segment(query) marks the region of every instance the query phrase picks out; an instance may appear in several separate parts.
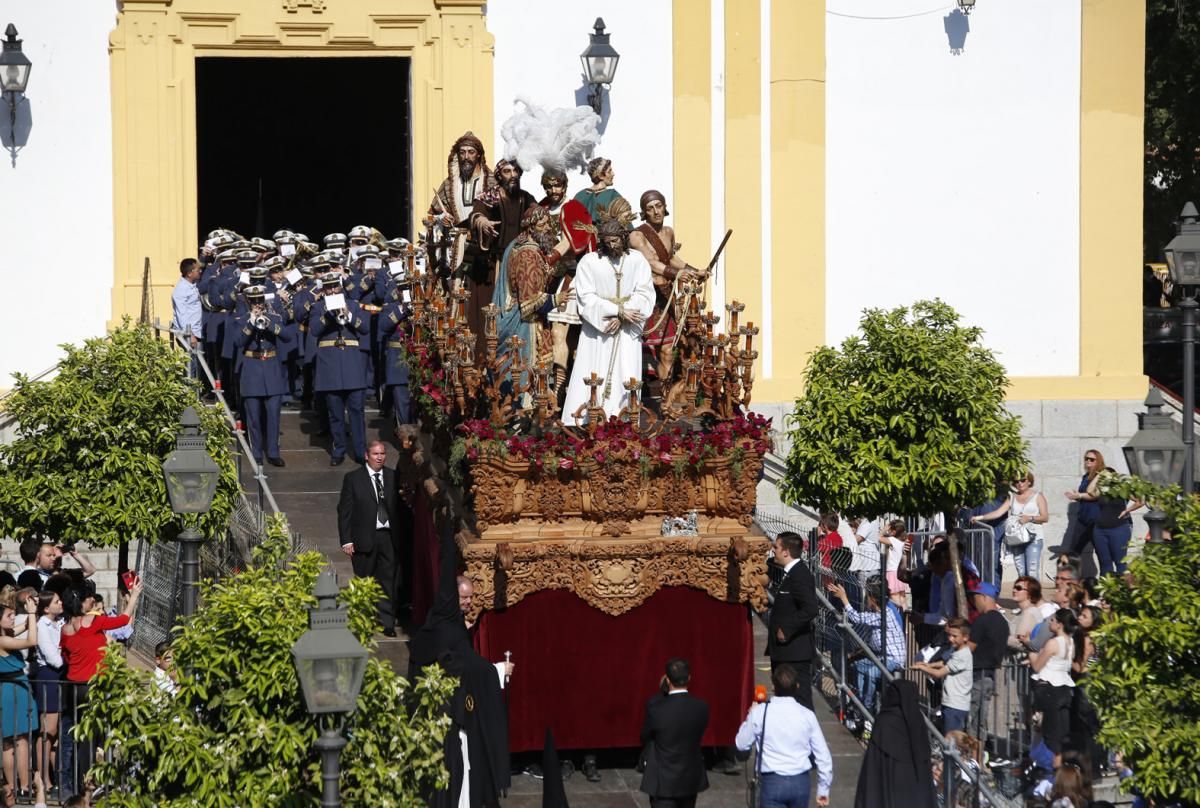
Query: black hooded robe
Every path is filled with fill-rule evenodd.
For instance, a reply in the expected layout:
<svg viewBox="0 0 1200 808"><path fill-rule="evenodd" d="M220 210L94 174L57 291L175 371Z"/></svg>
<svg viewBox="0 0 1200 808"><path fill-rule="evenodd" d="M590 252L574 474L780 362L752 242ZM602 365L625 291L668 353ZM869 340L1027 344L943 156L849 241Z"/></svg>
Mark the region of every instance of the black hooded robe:
<svg viewBox="0 0 1200 808"><path fill-rule="evenodd" d="M898 679L886 684L882 696L882 705L874 723L870 742L863 759L856 791L855 808L934 808L936 804L935 788L932 776L930 744L927 728L922 719L918 703L916 686L910 682Z"/></svg>
<svg viewBox="0 0 1200 808"><path fill-rule="evenodd" d="M438 590L426 622L410 643L410 679L428 665L437 664L460 681L446 707L452 722L443 744L446 765L450 776L449 789L430 795L429 804L437 808L455 808L464 780L461 748L460 729L467 737L471 808L497 805L499 793L511 784L508 741L507 710L495 667L474 650L457 597L458 547L449 531L443 531L440 543L441 561Z"/></svg>

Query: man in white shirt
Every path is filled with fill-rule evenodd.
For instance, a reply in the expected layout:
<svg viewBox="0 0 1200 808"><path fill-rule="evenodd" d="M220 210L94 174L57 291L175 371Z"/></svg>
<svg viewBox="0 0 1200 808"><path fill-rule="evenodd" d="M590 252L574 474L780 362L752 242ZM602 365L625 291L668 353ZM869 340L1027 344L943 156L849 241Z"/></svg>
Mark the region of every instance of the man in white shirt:
<svg viewBox="0 0 1200 808"><path fill-rule="evenodd" d="M736 734L735 743L738 750L745 752L756 746L758 753L756 768L759 774L761 804L787 804L807 808L810 785L811 756L818 768L817 806L828 806L833 774L831 755L814 712L798 702L793 696L797 680L796 670L790 664L782 664L771 673L775 694L767 703L754 704Z"/></svg>

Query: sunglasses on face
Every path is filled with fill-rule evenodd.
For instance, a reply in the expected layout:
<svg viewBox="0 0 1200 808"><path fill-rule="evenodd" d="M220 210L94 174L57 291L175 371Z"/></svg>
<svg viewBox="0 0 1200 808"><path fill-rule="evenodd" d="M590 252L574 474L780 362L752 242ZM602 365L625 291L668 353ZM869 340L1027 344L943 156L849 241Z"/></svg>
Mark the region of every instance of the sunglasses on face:
<svg viewBox="0 0 1200 808"><path fill-rule="evenodd" d="M1096 462L1096 458L1095 457L1085 456L1084 458L1084 462Z"/></svg>
<svg viewBox="0 0 1200 808"><path fill-rule="evenodd" d="M1026 587L1022 586L1014 586L1013 589L1014 592L1019 591L1026 591Z"/></svg>

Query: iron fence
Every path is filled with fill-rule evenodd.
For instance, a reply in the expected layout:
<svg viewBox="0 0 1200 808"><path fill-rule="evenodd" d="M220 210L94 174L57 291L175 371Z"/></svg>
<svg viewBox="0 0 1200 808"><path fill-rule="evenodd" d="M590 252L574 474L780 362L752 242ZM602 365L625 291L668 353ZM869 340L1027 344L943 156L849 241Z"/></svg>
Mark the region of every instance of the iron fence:
<svg viewBox="0 0 1200 808"><path fill-rule="evenodd" d="M770 539L787 530L807 538L803 560L812 571L820 609L812 630L817 653L814 667L815 685L852 732L863 733L875 718L875 698L885 684L898 676L913 680L919 689L922 710L939 770L955 773L948 777L934 771L943 805L996 806L1003 808L1020 805L1001 791L996 775L968 750L944 736L938 728L939 689L911 667L922 644L922 636L934 641L941 627L915 625L910 618L908 591L896 595L888 581L889 566L896 582L898 563L889 564L894 549L885 539L879 546L865 542L847 547L787 514L756 510L755 521ZM1029 688L1028 669L1008 660L994 675L995 692L984 712L976 715L975 728L985 727L983 742L1002 763L1020 758L1029 748ZM964 531L964 564L994 568L994 543L991 529ZM936 531L921 531L914 535L910 559L919 559L917 570L923 569L928 545ZM778 565L768 563L771 602L784 574Z"/></svg>
<svg viewBox="0 0 1200 808"><path fill-rule="evenodd" d="M12 673L0 678L0 730L5 748L3 760L3 804L13 804L7 801L10 791L17 804L33 803L40 784L46 804L59 804L80 793L100 797L117 784L97 783L89 778L89 770L96 761L105 757L111 760L116 751L105 746L103 739L85 737L79 731L79 719L87 704L88 684L60 680L55 670L44 676L49 669L36 670L31 677L23 673Z"/></svg>

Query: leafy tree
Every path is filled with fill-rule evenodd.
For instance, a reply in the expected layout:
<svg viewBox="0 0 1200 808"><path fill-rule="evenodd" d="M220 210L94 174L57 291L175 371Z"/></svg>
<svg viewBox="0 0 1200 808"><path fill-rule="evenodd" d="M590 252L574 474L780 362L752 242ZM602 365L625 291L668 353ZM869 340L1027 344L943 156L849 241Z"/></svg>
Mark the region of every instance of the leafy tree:
<svg viewBox="0 0 1200 808"><path fill-rule="evenodd" d="M1127 577L1108 576L1102 580L1102 595L1111 608L1101 628L1091 633L1099 658L1089 669L1085 688L1100 717L1099 741L1104 747L1121 751L1135 774L1123 784L1157 801L1181 800L1190 805L1200 805L1200 769L1195 758L1200 747L1200 500L1183 497L1179 486L1163 490L1136 478L1109 476L1100 483L1103 491L1121 497L1142 499L1166 512L1172 528L1169 544L1145 544L1140 555L1131 559Z"/></svg>
<svg viewBox="0 0 1200 808"><path fill-rule="evenodd" d="M844 512L867 515L894 513L914 515L953 511L959 504L982 502L994 497L998 481L1015 479L1026 467L1025 445L1019 435L1019 420L1004 409L1007 380L1003 367L981 343L980 328L959 325L959 315L948 305L936 299L890 310L866 310L860 324L861 335L846 338L839 350L825 345L811 355L805 391L787 420L792 446L787 459L787 474L780 487L786 501Z"/></svg>
<svg viewBox="0 0 1200 808"><path fill-rule="evenodd" d="M65 356L54 379L35 382L20 374L4 406L19 424L15 442L0 448L0 534L16 538L34 536L85 541L97 546L114 546L137 537L152 540L177 533L177 516L170 510L160 465L174 447L180 413L189 405L198 405L196 384L186 377L186 358L155 338L148 326L132 326L127 317L122 326L102 338L90 339L81 346L64 345ZM210 536L223 530L239 490L234 459L229 449L232 432L214 409L196 406L207 435L207 447L222 472L211 510L199 519L198 528Z"/></svg>
<svg viewBox="0 0 1200 808"><path fill-rule="evenodd" d="M93 681L79 732L107 739L106 746L116 752L92 770L99 782L125 784L106 798L105 805L171 808L241 806L296 806L317 804L320 794L319 759L314 749L319 727L307 712L289 649L307 628L307 608L316 604L311 592L325 560L319 553L305 553L284 565L287 531L281 516L275 516L250 568L219 582L205 584L204 607L181 630L172 647L178 678L178 693L173 697L157 689L145 674L131 668L119 651L110 649L104 667ZM357 708L348 728L349 743L342 753L342 795L347 805L423 806L421 794L447 783L441 743L450 722L442 708L457 682L435 671L411 684L393 671L388 663L370 658ZM341 597L349 612L349 627L369 650L375 649L376 612L381 590L373 579L354 578Z"/></svg>
<svg viewBox="0 0 1200 808"><path fill-rule="evenodd" d="M1200 189L1200 56L1200 4L1183 0L1147 0L1146 9L1145 89L1144 254L1146 260L1162 261L1162 248L1175 234L1175 222L1186 201L1195 201Z"/></svg>

